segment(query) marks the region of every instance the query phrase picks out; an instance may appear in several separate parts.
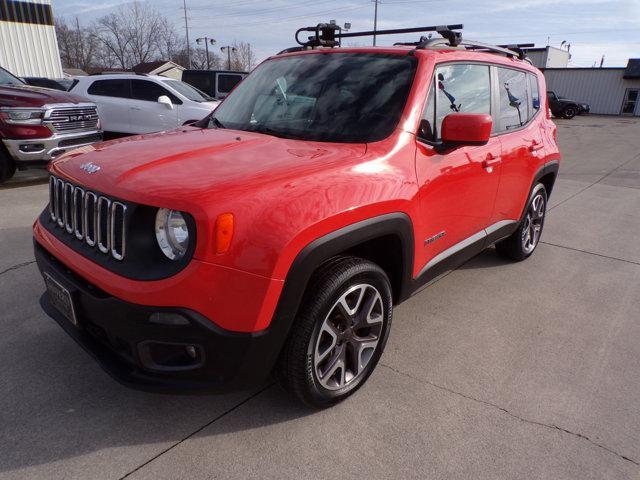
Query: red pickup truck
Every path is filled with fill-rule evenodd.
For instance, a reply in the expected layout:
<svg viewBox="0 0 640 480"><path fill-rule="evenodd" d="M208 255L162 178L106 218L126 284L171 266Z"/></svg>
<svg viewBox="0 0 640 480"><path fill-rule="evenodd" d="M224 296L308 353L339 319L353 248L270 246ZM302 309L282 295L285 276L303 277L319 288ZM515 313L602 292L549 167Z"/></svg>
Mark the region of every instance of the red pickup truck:
<svg viewBox="0 0 640 480"><path fill-rule="evenodd" d="M7 71L0 67L0 184L10 179L17 169L40 168L47 165L50 160L71 149L95 143L102 139L97 109L95 104L75 95L57 90L29 86Z"/></svg>
<svg viewBox="0 0 640 480"><path fill-rule="evenodd" d="M390 334L393 308L439 276L494 244L499 254L518 262L531 256L538 245L560 158L554 125L548 109L544 76L518 52L464 40L444 29L445 37L392 47L324 48L336 41L315 37L315 44L270 57L243 80L213 113L199 123L173 131L106 142L85 153L70 152L51 164L50 203L34 225L35 256L48 288L41 301L43 309L120 381L137 388L164 391L224 391L261 384L272 371L282 386L308 405L327 407L355 392L373 372Z"/></svg>

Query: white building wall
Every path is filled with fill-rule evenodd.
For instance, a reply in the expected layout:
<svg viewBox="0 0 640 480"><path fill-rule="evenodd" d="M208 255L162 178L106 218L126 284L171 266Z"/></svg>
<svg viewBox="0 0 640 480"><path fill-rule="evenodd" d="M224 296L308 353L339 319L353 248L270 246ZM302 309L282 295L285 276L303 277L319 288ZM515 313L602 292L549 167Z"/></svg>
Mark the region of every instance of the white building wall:
<svg viewBox="0 0 640 480"><path fill-rule="evenodd" d="M625 68L604 68L600 69L584 68L572 68L568 69L546 69L544 73L547 84L547 89L554 91L557 95L569 98L578 102L590 104L591 113L619 115L621 110L626 88L640 88L640 80L627 80L623 79Z"/></svg>
<svg viewBox="0 0 640 480"><path fill-rule="evenodd" d="M562 68L567 67L570 58L570 54L567 50L563 50L553 47L547 47L546 55L546 61L545 68Z"/></svg>
<svg viewBox="0 0 640 480"><path fill-rule="evenodd" d="M0 21L0 65L18 77L30 76L56 78L62 78L63 74L54 26L24 23ZM51 0L23 0L32 3L51 4Z"/></svg>

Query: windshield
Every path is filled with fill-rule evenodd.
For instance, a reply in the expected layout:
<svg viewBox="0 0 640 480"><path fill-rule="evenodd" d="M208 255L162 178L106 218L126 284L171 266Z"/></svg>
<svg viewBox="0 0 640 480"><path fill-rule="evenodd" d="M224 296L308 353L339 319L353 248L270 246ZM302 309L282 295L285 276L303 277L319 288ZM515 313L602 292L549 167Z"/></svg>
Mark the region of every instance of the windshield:
<svg viewBox="0 0 640 480"><path fill-rule="evenodd" d="M213 128L228 128L249 131L255 131L288 138L332 142L363 143L382 140L391 134L398 122L410 90L417 64L416 57L382 54L325 53L278 58L264 63L242 82L233 91L209 118L208 127Z"/></svg>
<svg viewBox="0 0 640 480"><path fill-rule="evenodd" d="M5 70L1 68L0 69L0 85L25 85L22 81Z"/></svg>
<svg viewBox="0 0 640 480"><path fill-rule="evenodd" d="M190 100L198 102L206 102L214 100L213 98L207 95L199 90L188 84L184 82L176 80L167 80L162 82L166 84L171 88Z"/></svg>

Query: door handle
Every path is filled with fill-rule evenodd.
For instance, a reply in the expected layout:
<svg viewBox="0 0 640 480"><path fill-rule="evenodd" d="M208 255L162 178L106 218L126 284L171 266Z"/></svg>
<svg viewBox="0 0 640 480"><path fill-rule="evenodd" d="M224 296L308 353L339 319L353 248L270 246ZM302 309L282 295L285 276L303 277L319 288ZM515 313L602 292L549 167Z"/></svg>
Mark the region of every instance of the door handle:
<svg viewBox="0 0 640 480"><path fill-rule="evenodd" d="M530 152L535 152L540 150L544 148L544 145L540 143L535 140L533 140L529 148Z"/></svg>
<svg viewBox="0 0 640 480"><path fill-rule="evenodd" d="M484 161L482 163L482 167L488 171L490 173L492 172L493 168L501 164L502 162L500 156L494 156L493 154L489 153L486 157Z"/></svg>
<svg viewBox="0 0 640 480"><path fill-rule="evenodd" d="M129 107L133 110L139 111L142 110L140 107L131 106L133 107Z"/></svg>

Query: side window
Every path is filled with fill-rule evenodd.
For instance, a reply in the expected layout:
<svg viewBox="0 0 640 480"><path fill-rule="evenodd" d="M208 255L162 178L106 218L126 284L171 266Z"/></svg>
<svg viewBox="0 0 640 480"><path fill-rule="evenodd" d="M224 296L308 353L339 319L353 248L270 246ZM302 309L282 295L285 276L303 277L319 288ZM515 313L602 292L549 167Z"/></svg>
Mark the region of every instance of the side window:
<svg viewBox="0 0 640 480"><path fill-rule="evenodd" d="M93 95L124 98L129 98L129 80L125 79L111 79L109 80L98 80L93 82L90 86L87 91L88 94Z"/></svg>
<svg viewBox="0 0 640 480"><path fill-rule="evenodd" d="M458 112L491 114L491 94L489 66L474 64L452 64L437 68L435 78L435 106L434 139L438 140L443 119L449 114Z"/></svg>
<svg viewBox="0 0 640 480"><path fill-rule="evenodd" d="M217 90L221 93L229 93L242 79L242 75L232 74L218 74L217 80L218 82L218 86Z"/></svg>
<svg viewBox="0 0 640 480"><path fill-rule="evenodd" d="M528 75L529 79L530 86L531 98L530 109L529 107L530 113L529 118L533 118L540 109L541 104L540 99L538 82L538 78L534 75Z"/></svg>
<svg viewBox="0 0 640 480"><path fill-rule="evenodd" d="M524 125L528 120L528 115L527 74L518 70L503 68L498 68L498 85L500 93L499 102L499 119L500 131L506 131L518 128Z"/></svg>
<svg viewBox="0 0 640 480"><path fill-rule="evenodd" d="M182 102L173 94L159 84L146 80L132 80L132 98L138 100L153 102L157 102L160 96L168 96L174 104L181 104Z"/></svg>

